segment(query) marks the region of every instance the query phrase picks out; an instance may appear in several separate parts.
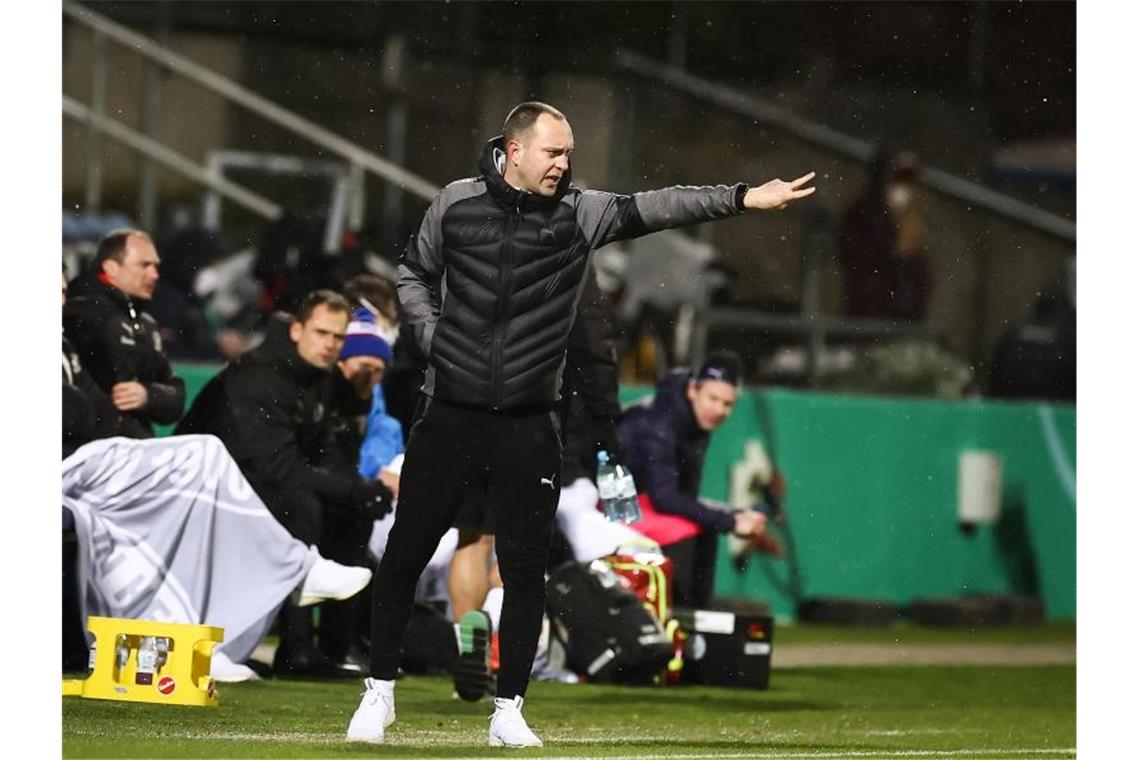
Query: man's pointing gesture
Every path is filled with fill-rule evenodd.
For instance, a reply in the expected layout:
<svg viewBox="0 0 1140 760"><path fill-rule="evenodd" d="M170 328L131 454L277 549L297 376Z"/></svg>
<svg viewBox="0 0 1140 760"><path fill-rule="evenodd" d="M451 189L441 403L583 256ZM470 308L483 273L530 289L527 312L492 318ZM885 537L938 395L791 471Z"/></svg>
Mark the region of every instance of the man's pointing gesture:
<svg viewBox="0 0 1140 760"><path fill-rule="evenodd" d="M792 201L807 197L816 191L814 187L802 187L815 177L815 172L810 172L791 182L776 179L772 180L758 187L750 188L744 196L743 202L746 209L783 209Z"/></svg>

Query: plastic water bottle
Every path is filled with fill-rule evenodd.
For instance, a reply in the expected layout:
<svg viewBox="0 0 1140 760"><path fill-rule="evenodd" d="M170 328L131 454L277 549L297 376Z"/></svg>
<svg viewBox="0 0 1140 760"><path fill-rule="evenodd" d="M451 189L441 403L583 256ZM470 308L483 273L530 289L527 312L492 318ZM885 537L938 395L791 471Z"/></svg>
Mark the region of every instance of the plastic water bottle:
<svg viewBox="0 0 1140 760"><path fill-rule="evenodd" d="M137 657L137 669L135 679L136 685L149 685L153 683L154 675L158 668L159 651L156 637L150 636L145 636L140 639Z"/></svg>
<svg viewBox="0 0 1140 760"><path fill-rule="evenodd" d="M116 669L116 678L122 672L126 665L130 654L130 647L129 642L126 636L122 634L118 634L116 638L115 647L116 659L115 658Z"/></svg>
<svg viewBox="0 0 1140 760"><path fill-rule="evenodd" d="M611 462L608 452L603 450L597 453L598 464L596 481L604 514L611 522L633 523L642 517L634 480L628 468L618 463Z"/></svg>
<svg viewBox="0 0 1140 760"><path fill-rule="evenodd" d="M161 671L168 661L169 653L171 649L171 639L166 637L156 637L156 650L157 654L156 661L156 667L157 671Z"/></svg>

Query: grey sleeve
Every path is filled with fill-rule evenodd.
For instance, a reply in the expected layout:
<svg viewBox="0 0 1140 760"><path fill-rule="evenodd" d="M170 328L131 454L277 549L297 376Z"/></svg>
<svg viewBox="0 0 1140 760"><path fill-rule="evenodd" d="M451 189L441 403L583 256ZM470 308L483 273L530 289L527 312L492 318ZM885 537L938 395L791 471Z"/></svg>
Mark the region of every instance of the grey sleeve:
<svg viewBox="0 0 1140 760"><path fill-rule="evenodd" d="M412 236L400 260L397 279L397 293L403 313L403 319L413 328L416 341L426 357L440 311L441 281L443 273L443 257L441 223L443 205L441 192L424 214L418 233Z"/></svg>
<svg viewBox="0 0 1140 760"><path fill-rule="evenodd" d="M678 186L628 195L620 195L601 191L585 190L580 193L577 211L578 223L591 247L595 248L617 240L634 238L660 230L721 219L739 214L743 210L737 201L747 187L743 182L733 185L697 186Z"/></svg>

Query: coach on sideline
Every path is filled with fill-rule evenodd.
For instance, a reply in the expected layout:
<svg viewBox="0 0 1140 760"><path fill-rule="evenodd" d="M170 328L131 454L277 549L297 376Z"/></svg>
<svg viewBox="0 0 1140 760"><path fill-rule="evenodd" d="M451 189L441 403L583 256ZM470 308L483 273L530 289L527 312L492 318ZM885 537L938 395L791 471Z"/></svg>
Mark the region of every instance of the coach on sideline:
<svg viewBox="0 0 1140 760"><path fill-rule="evenodd" d="M401 638L411 612L416 581L469 491L482 487L495 517L497 554L505 591L500 628L500 668L488 740L492 746L542 746L520 713L541 626L545 594L544 573L558 495L561 441L555 412L568 339L592 250L615 240L638 237L657 230L734 216L748 209L780 208L815 191L804 187L813 173L789 183L777 179L750 190L746 184L669 188L630 196L576 188L571 184L570 157L575 142L566 116L549 105L530 101L515 107L504 122L503 135L488 142L479 161L480 177L451 182L432 203L402 256L397 287L401 306L428 363L421 398L424 410L411 429L401 479L401 504L374 585L371 677L346 733L348 741L382 742L386 725L395 719L394 690Z"/></svg>
<svg viewBox="0 0 1140 760"><path fill-rule="evenodd" d="M184 382L174 375L163 349L158 323L143 309L153 296L158 279L160 259L149 235L136 229L118 229L107 234L98 245L93 272L80 276L69 285L63 316L64 333L94 380L110 399L119 415L113 422L114 434L134 438L154 437L152 423L171 424L177 422L183 411L185 393Z"/></svg>

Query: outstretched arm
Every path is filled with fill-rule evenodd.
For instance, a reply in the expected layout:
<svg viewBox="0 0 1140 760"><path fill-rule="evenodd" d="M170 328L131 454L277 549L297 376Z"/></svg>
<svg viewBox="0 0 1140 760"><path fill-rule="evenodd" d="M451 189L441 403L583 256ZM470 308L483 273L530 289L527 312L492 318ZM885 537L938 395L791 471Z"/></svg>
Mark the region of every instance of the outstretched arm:
<svg viewBox="0 0 1140 760"><path fill-rule="evenodd" d="M586 190L581 193L577 211L579 224L584 236L595 248L617 240L634 238L660 230L731 217L752 209L783 209L791 202L812 194L816 188L804 187L816 174L811 172L791 182L775 179L752 189L745 184L696 187L678 186L626 195L619 195L602 191Z"/></svg>

